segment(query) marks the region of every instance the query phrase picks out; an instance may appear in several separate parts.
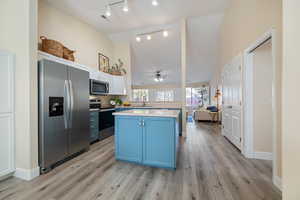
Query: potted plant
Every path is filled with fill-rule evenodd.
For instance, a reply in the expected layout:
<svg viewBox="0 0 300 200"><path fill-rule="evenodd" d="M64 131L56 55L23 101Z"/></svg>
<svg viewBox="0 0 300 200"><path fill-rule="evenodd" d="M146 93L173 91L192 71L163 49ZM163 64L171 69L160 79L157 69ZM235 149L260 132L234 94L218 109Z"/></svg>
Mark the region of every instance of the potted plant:
<svg viewBox="0 0 300 200"><path fill-rule="evenodd" d="M118 62L113 65L110 69L110 73L113 75L117 75L121 76L126 74L127 73L124 67L123 68L124 64L121 60L122 59L118 59Z"/></svg>

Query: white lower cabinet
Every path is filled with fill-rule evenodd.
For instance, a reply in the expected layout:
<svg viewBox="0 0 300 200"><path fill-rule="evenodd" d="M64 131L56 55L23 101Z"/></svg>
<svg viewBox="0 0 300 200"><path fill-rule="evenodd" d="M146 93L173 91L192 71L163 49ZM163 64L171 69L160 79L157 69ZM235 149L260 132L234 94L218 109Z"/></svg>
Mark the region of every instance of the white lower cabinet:
<svg viewBox="0 0 300 200"><path fill-rule="evenodd" d="M15 170L14 162L15 158L14 153L14 103L14 80L13 76L14 70L14 58L13 54L4 51L0 51L0 91L1 95L0 106L0 180L8 175L12 174Z"/></svg>
<svg viewBox="0 0 300 200"><path fill-rule="evenodd" d="M4 176L14 172L14 153L13 148L14 150L13 123L13 118L11 114L0 114L0 129L1 127L0 136L0 179Z"/></svg>

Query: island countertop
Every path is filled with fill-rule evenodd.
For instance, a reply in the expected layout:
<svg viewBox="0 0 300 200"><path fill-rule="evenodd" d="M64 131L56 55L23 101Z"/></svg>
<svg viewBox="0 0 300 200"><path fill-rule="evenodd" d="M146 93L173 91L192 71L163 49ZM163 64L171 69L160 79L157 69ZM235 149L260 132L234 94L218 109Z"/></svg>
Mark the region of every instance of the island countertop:
<svg viewBox="0 0 300 200"><path fill-rule="evenodd" d="M136 116L153 117L165 117L178 118L180 113L180 111L178 110L174 110L156 109L133 109L131 110L122 111L118 112L114 112L113 115L131 116Z"/></svg>

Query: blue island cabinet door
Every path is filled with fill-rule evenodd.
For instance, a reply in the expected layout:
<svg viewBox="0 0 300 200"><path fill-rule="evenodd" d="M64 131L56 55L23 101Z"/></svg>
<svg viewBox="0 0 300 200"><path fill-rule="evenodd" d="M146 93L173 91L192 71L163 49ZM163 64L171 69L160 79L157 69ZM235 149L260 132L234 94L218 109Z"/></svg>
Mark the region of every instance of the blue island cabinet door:
<svg viewBox="0 0 300 200"><path fill-rule="evenodd" d="M176 168L175 161L176 146L175 135L176 130L175 129L175 124L176 122L174 118L168 118L148 117L144 117L143 145L143 164L147 165L166 168L170 168L174 169Z"/></svg>
<svg viewBox="0 0 300 200"><path fill-rule="evenodd" d="M116 116L115 118L116 122L115 127L115 146L116 150L115 155L116 155L116 159L120 160L133 162L140 163L142 162L142 136L143 130L141 124L141 117L129 116Z"/></svg>

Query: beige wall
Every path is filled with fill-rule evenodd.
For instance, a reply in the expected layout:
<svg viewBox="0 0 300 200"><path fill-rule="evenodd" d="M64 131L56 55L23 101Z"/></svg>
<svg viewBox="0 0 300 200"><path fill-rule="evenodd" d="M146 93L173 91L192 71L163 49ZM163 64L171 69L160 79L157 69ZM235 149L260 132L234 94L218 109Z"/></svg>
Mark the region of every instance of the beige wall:
<svg viewBox="0 0 300 200"><path fill-rule="evenodd" d="M300 109L299 104L300 95L299 90L300 61L299 58L300 37L300 28L299 24L300 14L299 10L300 6L300 0L284 0L283 17L284 15L284 49L283 72L283 144L283 200L300 200L300 188L299 190L300 183L300 155L299 157L300 149L299 118Z"/></svg>
<svg viewBox="0 0 300 200"><path fill-rule="evenodd" d="M278 70L276 71L277 75L276 80L276 88L278 93L276 106L278 109L277 127L278 133L277 140L278 142L277 147L277 162L278 170L276 174L281 177L281 81L282 59L282 0L253 0L249 1L243 0L233 0L231 4L225 12L223 24L222 23L220 38L219 67L211 83L212 87L216 87L221 84L220 74L224 65L232 60L237 55L241 53L265 33L273 28L276 30L276 63Z"/></svg>
<svg viewBox="0 0 300 200"><path fill-rule="evenodd" d="M39 0L38 29L38 35L47 37L59 41L69 48L76 51L75 56L76 62L87 66L92 67L98 68L98 53L101 53L109 57L111 62L113 62L113 44L111 40L104 34L98 31L91 26L51 6L43 0Z"/></svg>
<svg viewBox="0 0 300 200"><path fill-rule="evenodd" d="M32 169L38 166L37 128L37 59L37 55L36 51L37 47L37 30L37 0L1 0L0 13L0 25L1 29L0 34L0 49L7 50L15 54L16 61L15 74L15 124L16 146L16 168L21 169Z"/></svg>
<svg viewBox="0 0 300 200"><path fill-rule="evenodd" d="M253 113L254 120L253 121L254 128L253 131L254 135L253 138L254 152L265 152L272 153L272 140L272 125L273 127L272 118L272 66L272 46L270 41L254 51L253 62L253 104L254 108Z"/></svg>

